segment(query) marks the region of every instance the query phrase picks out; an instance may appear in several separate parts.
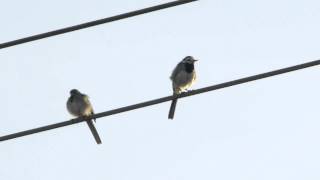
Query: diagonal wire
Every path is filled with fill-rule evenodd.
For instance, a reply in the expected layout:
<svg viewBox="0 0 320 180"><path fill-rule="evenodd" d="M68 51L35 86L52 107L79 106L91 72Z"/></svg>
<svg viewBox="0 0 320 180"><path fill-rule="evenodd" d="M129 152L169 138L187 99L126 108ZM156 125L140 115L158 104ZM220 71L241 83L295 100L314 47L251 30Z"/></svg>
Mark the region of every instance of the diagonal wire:
<svg viewBox="0 0 320 180"><path fill-rule="evenodd" d="M320 65L320 60L317 60L309 62L289 67L268 72L239 79L207 87L195 90L181 94L178 97L179 98L182 98L212 91L228 87L246 83L282 74L298 70L311 67L313 66ZM165 102L170 101L174 98L177 98L172 96L167 96L161 98L148 101L132 105L111 110L99 113L93 115L88 117L89 119L94 118L100 118L129 111L161 103ZM70 125L86 121L86 119L82 118L77 118L66 121L54 124L33 129L7 135L0 137L0 141L4 141L12 139L45 131Z"/></svg>
<svg viewBox="0 0 320 180"><path fill-rule="evenodd" d="M176 1L175 1L150 7L130 12L106 18L88 22L68 27L39 34L19 39L7 42L1 43L0 45L0 49L2 49L21 44L46 38L74 31L91 27L111 22L131 17L160 10L180 5L196 1L199 1L197 0L178 0Z"/></svg>

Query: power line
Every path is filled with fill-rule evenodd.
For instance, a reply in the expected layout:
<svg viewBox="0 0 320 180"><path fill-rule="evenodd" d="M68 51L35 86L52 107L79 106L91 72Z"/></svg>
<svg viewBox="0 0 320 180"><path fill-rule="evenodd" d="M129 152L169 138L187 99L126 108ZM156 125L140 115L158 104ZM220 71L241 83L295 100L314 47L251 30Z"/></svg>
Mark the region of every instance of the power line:
<svg viewBox="0 0 320 180"><path fill-rule="evenodd" d="M172 96L167 96L161 98L148 101L132 105L111 110L95 114L86 118L86 119L82 118L78 118L58 123L29 130L24 131L0 137L0 141L4 141L12 139L41 132L74 124L82 122L94 118L99 118L112 115L121 113L149 106L165 102L170 101L174 98L177 98ZM317 60L309 62L289 67L268 72L260 74L239 79L207 87L195 90L181 94L178 97L179 98L182 98L212 91L232 86L242 84L253 81L270 77L290 72L318 65L320 65L320 60Z"/></svg>
<svg viewBox="0 0 320 180"><path fill-rule="evenodd" d="M91 27L123 19L143 14L168 8L188 3L193 2L199 0L178 0L171 2L167 3L146 8L126 13L106 18L88 22L68 27L39 34L19 39L3 43L0 44L0 49L2 49L21 44L46 38L74 31Z"/></svg>

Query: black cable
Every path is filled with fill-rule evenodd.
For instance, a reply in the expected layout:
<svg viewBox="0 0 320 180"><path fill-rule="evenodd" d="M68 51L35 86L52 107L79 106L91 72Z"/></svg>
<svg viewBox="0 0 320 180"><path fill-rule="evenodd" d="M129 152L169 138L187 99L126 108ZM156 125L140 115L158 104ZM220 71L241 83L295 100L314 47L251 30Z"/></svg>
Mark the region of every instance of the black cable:
<svg viewBox="0 0 320 180"><path fill-rule="evenodd" d="M181 98L196 95L198 94L220 89L249 82L270 77L302 69L318 65L320 65L320 60L315 60L317 61L313 61L293 66L285 68L264 73L235 80L215 85L199 89L184 93L179 95L178 98ZM95 114L87 118L96 118L96 119L133 110L165 102L169 101L177 97L170 96L160 98L132 105L104 112ZM41 132L70 125L78 123L85 121L85 119L81 118L78 118L70 120L50 125L37 128L16 133L0 137L0 141L4 141L12 139ZM166 117L164 115L164 120Z"/></svg>
<svg viewBox="0 0 320 180"><path fill-rule="evenodd" d="M197 0L177 0L179 1L175 1L163 4L150 7L130 12L110 17L80 24L60 29L48 32L35 35L15 40L3 43L0 44L0 49L2 49L21 44L46 38L53 36L62 34L90 27L123 19L143 14L159 10L176 6L196 1L199 1Z"/></svg>

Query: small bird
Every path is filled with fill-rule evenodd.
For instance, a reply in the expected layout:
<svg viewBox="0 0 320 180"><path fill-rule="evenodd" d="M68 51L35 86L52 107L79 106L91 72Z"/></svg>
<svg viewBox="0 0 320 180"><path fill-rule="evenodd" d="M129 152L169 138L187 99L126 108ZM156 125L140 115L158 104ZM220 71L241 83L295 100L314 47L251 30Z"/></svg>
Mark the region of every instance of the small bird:
<svg viewBox="0 0 320 180"><path fill-rule="evenodd" d="M177 65L173 71L171 76L170 78L172 82L173 94L175 96L185 91L192 86L196 79L196 73L194 69L194 63L199 60L195 60L192 56L187 56L179 63ZM168 119L173 119L174 117L175 109L177 102L177 98L176 98L172 100L168 116Z"/></svg>
<svg viewBox="0 0 320 180"><path fill-rule="evenodd" d="M72 89L70 92L70 96L67 101L67 109L69 112L71 114L77 117L83 117L88 116L94 114L94 112L88 96L82 93L76 89ZM102 142L96 129L91 119L85 121L87 122L87 123L97 143L97 144L101 144ZM95 118L94 121L96 121Z"/></svg>

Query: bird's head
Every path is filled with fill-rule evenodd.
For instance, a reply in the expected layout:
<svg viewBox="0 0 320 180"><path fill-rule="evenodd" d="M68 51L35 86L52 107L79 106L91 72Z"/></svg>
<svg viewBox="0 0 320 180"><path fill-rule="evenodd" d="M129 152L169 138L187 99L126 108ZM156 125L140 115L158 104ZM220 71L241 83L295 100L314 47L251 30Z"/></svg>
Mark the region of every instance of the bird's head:
<svg viewBox="0 0 320 180"><path fill-rule="evenodd" d="M73 89L70 91L70 95L76 95L81 94L77 89Z"/></svg>
<svg viewBox="0 0 320 180"><path fill-rule="evenodd" d="M189 56L185 57L182 61L182 63L193 64L197 61L199 61L195 59L191 56Z"/></svg>

